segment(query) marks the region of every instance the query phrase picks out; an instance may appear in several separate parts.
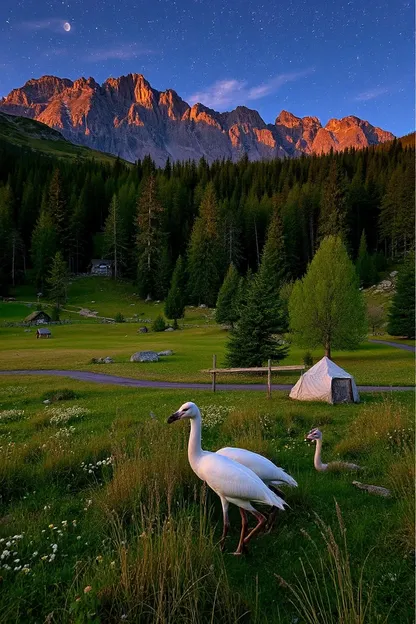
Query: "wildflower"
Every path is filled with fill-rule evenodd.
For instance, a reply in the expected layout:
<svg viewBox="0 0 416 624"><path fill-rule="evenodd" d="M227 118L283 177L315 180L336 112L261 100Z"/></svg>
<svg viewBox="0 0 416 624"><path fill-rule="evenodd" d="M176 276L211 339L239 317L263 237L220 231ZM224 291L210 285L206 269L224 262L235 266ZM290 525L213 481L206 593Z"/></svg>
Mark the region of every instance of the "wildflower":
<svg viewBox="0 0 416 624"><path fill-rule="evenodd" d="M12 562L16 564L20 562L20 559L16 559Z"/></svg>
<svg viewBox="0 0 416 624"><path fill-rule="evenodd" d="M110 563L110 567L115 567L115 561L113 561Z"/></svg>
<svg viewBox="0 0 416 624"><path fill-rule="evenodd" d="M52 553L49 557L49 562L52 562L55 558L56 554L55 556L55 553Z"/></svg>
<svg viewBox="0 0 416 624"><path fill-rule="evenodd" d="M32 555L32 557L36 557L38 555L38 551L35 551Z"/></svg>
<svg viewBox="0 0 416 624"><path fill-rule="evenodd" d="M99 555L96 557L96 561L98 562L102 562L103 558L101 555Z"/></svg>
<svg viewBox="0 0 416 624"><path fill-rule="evenodd" d="M78 521L74 520L73 519L72 524L75 528L77 526L77 522Z"/></svg>
<svg viewBox="0 0 416 624"><path fill-rule="evenodd" d="M45 555L41 557L41 560L44 561L49 557L46 555Z"/></svg>
<svg viewBox="0 0 416 624"><path fill-rule="evenodd" d="M48 524L49 528L52 528L53 530L54 526L53 524L49 524L49 526Z"/></svg>
<svg viewBox="0 0 416 624"><path fill-rule="evenodd" d="M22 571L26 574L28 574L30 572L30 568L25 566L24 567Z"/></svg>
<svg viewBox="0 0 416 624"><path fill-rule="evenodd" d="M81 537L79 534L77 537L77 540L80 540L81 538Z"/></svg>
<svg viewBox="0 0 416 624"><path fill-rule="evenodd" d="M88 585L90 586L86 586L84 589L84 593L86 594L90 592L92 590L92 586Z"/></svg>

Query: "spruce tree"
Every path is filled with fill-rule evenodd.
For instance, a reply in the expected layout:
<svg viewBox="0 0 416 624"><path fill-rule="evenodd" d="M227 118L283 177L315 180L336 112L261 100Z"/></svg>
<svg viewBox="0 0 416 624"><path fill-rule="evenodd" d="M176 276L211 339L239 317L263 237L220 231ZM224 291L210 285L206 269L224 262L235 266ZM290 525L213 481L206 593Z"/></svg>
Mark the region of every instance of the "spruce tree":
<svg viewBox="0 0 416 624"><path fill-rule="evenodd" d="M113 271L114 279L118 279L125 267L127 246L126 241L126 235L124 229L124 225L121 218L119 204L116 195L113 195L109 210L108 216L105 222L104 229L104 246L105 254L112 260L113 266Z"/></svg>
<svg viewBox="0 0 416 624"><path fill-rule="evenodd" d="M186 284L185 263L180 255L177 260L173 274L169 291L165 303L165 307L164 309L166 317L170 319L176 320L184 316L186 300Z"/></svg>
<svg viewBox="0 0 416 624"><path fill-rule="evenodd" d="M57 168L53 172L51 181L49 187L47 198L47 208L54 224L59 247L66 257L68 251L68 219L66 209L66 200L64 194L62 183L62 178L60 170Z"/></svg>
<svg viewBox="0 0 416 624"><path fill-rule="evenodd" d="M189 292L191 298L194 303L207 305L211 307L215 305L223 274L223 249L221 245L217 200L213 184L209 183L206 188L200 207L200 214L195 220L190 242L188 258Z"/></svg>
<svg viewBox="0 0 416 624"><path fill-rule="evenodd" d="M320 204L321 211L320 214L319 228L318 232L320 240L326 236L333 235L339 235L345 242L347 231L347 209L346 194L345 175L343 170L335 157L332 158L327 178L323 185Z"/></svg>
<svg viewBox="0 0 416 624"><path fill-rule="evenodd" d="M396 292L393 298L389 312L387 330L390 335L411 338L415 338L415 258L414 253L410 254L402 268L399 272L397 281Z"/></svg>
<svg viewBox="0 0 416 624"><path fill-rule="evenodd" d="M144 298L148 297L153 298L157 295L159 290L157 285L160 266L165 239L162 235L162 225L163 207L158 197L156 177L153 173L143 180L142 186L137 205L137 233L136 244L138 261L137 270L137 276L138 288L140 296Z"/></svg>
<svg viewBox="0 0 416 624"><path fill-rule="evenodd" d="M227 347L226 361L229 366L242 367L250 367L261 366L269 359L279 362L287 355L288 347L282 343L280 338L276 334L282 333L279 326L279 319L282 323L282 310L280 298L276 299L272 308L268 299L263 296L267 285L265 273L260 272L250 280L246 297L246 302L242 305L240 318L235 327L231 332Z"/></svg>
<svg viewBox="0 0 416 624"><path fill-rule="evenodd" d="M53 300L58 311L63 303L65 303L67 296L67 290L69 279L69 274L67 264L64 260L61 252L59 250L55 255L53 259L48 279L47 278L48 290L48 297Z"/></svg>
<svg viewBox="0 0 416 624"><path fill-rule="evenodd" d="M239 317L238 300L241 279L233 263L230 265L219 292L216 307L215 319L218 324L229 324L232 328Z"/></svg>
<svg viewBox="0 0 416 624"><path fill-rule="evenodd" d="M43 289L47 275L58 246L55 226L49 213L45 210L41 212L32 235L31 248L31 257L37 286Z"/></svg>
<svg viewBox="0 0 416 624"><path fill-rule="evenodd" d="M347 350L356 349L367 334L367 321L363 296L359 289L358 277L354 266L349 257L344 244L339 236L329 236L324 238L303 279L296 281L289 302L290 326L297 344L309 349L319 346L324 347L326 357L331 358L331 349Z"/></svg>
<svg viewBox="0 0 416 624"><path fill-rule="evenodd" d="M375 267L374 258L368 253L365 232L363 229L361 236L357 259L356 266L357 273L359 277L360 283L364 288L374 284L377 278L377 272Z"/></svg>

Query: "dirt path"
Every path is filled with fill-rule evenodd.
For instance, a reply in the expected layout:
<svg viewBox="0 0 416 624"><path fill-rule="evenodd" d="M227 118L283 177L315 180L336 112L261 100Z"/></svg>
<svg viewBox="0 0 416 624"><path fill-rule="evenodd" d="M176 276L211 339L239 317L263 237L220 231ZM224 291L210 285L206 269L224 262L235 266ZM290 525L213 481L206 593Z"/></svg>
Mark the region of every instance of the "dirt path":
<svg viewBox="0 0 416 624"><path fill-rule="evenodd" d="M389 341L374 339L369 339L369 342L387 345L395 347L403 350L408 351L415 353L416 351L416 347L411 345L408 345L400 343Z"/></svg>
<svg viewBox="0 0 416 624"><path fill-rule="evenodd" d="M12 371L0 371L0 375L4 376L9 375L40 375L66 377L86 382L143 388L178 389L211 390L211 383L174 382L141 380L106 374L72 370L14 370ZM238 390L259 391L266 392L266 384L217 384L218 391L227 390ZM410 386L358 386L359 391L367 392L414 391L414 387ZM290 384L273 384L271 389L279 391L289 391L293 386Z"/></svg>

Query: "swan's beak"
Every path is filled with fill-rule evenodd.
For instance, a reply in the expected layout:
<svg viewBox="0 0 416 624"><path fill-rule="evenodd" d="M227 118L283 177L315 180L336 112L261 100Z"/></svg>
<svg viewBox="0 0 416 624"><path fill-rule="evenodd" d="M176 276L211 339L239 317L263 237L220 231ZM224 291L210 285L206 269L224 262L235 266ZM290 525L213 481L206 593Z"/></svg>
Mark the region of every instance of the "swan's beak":
<svg viewBox="0 0 416 624"><path fill-rule="evenodd" d="M180 419L181 416L181 412L179 411L177 411L168 418L167 423L170 424Z"/></svg>

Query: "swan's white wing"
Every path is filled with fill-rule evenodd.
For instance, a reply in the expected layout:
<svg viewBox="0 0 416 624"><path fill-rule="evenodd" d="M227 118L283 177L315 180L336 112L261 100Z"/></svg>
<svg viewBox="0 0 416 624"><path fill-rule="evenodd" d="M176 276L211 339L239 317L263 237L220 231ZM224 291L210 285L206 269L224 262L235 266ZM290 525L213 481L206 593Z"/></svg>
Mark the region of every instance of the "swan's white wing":
<svg viewBox="0 0 416 624"><path fill-rule="evenodd" d="M275 483L276 485L285 484L293 487L297 487L297 482L281 468L277 466L268 459L256 453L244 449L229 447L225 447L217 451L217 454L227 457L245 466L251 470L262 480L266 483Z"/></svg>
<svg viewBox="0 0 416 624"><path fill-rule="evenodd" d="M285 504L283 500L268 489L268 488L258 476L249 469L242 465L226 457L212 453L205 454L198 462L198 474L212 489L223 497L238 500L257 502L277 507L284 509Z"/></svg>

